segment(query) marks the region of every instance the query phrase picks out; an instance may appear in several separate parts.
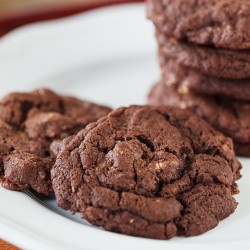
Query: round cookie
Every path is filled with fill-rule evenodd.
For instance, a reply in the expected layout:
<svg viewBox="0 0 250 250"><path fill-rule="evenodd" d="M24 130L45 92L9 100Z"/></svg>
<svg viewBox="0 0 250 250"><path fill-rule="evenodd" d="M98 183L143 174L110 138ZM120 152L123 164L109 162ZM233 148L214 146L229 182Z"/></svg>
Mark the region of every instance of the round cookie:
<svg viewBox="0 0 250 250"><path fill-rule="evenodd" d="M203 45L213 46L218 48L222 48L235 50L248 49L250 48L250 33L249 29L250 17L250 2L247 0L184 0L147 0L147 10L148 16L154 23L157 29L161 31L166 36L174 37L179 40L188 41L192 43Z"/></svg>
<svg viewBox="0 0 250 250"><path fill-rule="evenodd" d="M203 94L208 95L222 95L227 96L231 98L239 100L250 101L250 79L236 79L238 80L230 79L226 79L210 77L190 68L185 67L179 64L175 60L167 59L163 60L165 61L161 61L162 69L162 73L165 84L170 85L178 85L178 91L181 93L186 93L190 92Z"/></svg>
<svg viewBox="0 0 250 250"><path fill-rule="evenodd" d="M195 94L190 92L188 93L178 93L176 85L168 85L161 82L154 86L149 94L148 101L150 105L164 105L182 108L183 109L190 109L203 118L217 129L227 136L231 137L235 144L235 148L237 155L246 156L250 156L250 102L238 101L224 97L214 97Z"/></svg>
<svg viewBox="0 0 250 250"><path fill-rule="evenodd" d="M242 79L246 78L250 78L250 51L233 51L220 49L216 49L188 44L179 42L172 38L168 38L161 34L162 33L157 32L156 36L159 44L159 53L160 61L167 59L174 59L180 64L189 68L195 69L204 74L210 76L220 78Z"/></svg>
<svg viewBox="0 0 250 250"><path fill-rule="evenodd" d="M0 181L4 187L13 190L22 190L31 188L37 192L43 194L48 195L52 190L50 175L51 168L55 161L55 156L58 150L54 145L60 143L62 139L76 133L90 123L105 115L111 111L109 108L84 101L72 97L60 96L47 89L40 89L30 93L13 93L0 100Z"/></svg>
<svg viewBox="0 0 250 250"><path fill-rule="evenodd" d="M136 106L117 109L107 116L88 126L63 146L63 150L58 154L56 162L51 171L52 182L58 206L74 213L80 212L83 218L96 226L100 226L107 230L130 235L161 239L171 238L175 236L192 236L201 234L217 226L219 221L229 216L236 209L237 203L232 196L239 191L235 182L239 177L240 164L235 157L231 140L215 130L201 118L191 113L178 109L164 107Z"/></svg>

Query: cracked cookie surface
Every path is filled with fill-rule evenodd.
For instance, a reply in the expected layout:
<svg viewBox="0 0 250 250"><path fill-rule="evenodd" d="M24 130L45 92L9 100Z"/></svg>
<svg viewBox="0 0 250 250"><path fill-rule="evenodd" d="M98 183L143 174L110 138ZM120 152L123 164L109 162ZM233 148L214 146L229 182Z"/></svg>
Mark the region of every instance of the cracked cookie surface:
<svg viewBox="0 0 250 250"><path fill-rule="evenodd" d="M216 96L215 97L192 93L191 92L183 93L178 92L177 86L173 85L168 85L168 83L163 81L156 84L151 90L148 97L148 101L150 105L164 105L176 107L184 109L191 109L193 112L207 120L212 126L233 139L236 152L237 155L244 156L250 156L250 105L249 101L243 101L231 99L231 98Z"/></svg>
<svg viewBox="0 0 250 250"><path fill-rule="evenodd" d="M250 2L247 0L184 0L147 0L147 10L148 16L154 23L157 28L166 36L174 37L179 40L188 41L196 44L212 46L220 48L237 50L250 48L250 32L248 27L250 22Z"/></svg>
<svg viewBox="0 0 250 250"><path fill-rule="evenodd" d="M22 190L30 188L41 194L49 194L52 190L50 175L51 168L55 161L55 156L58 150L56 146L66 137L76 133L87 125L110 112L109 108L84 101L72 97L60 96L47 89L40 89L30 93L13 93L3 98L0 102L0 181L4 187L13 190Z"/></svg>
<svg viewBox="0 0 250 250"><path fill-rule="evenodd" d="M83 218L95 225L100 226L107 230L131 235L161 239L167 239L176 236L192 236L201 234L215 227L220 221L233 213L237 205L233 195L238 192L235 182L239 177L240 164L235 157L231 140L215 130L199 117L188 112L179 109L163 107L137 106L117 109L105 117L91 124L68 141L64 142L63 149L58 155L51 172L53 187L58 205L64 209L69 210L74 213L80 212Z"/></svg>

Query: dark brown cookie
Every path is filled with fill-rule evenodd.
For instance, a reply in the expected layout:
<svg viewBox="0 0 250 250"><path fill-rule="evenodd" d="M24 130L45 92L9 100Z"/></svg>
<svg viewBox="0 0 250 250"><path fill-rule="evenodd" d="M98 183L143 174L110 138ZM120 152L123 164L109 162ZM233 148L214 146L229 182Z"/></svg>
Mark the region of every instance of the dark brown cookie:
<svg viewBox="0 0 250 250"><path fill-rule="evenodd" d="M50 175L50 169L54 163L57 150L55 146L56 142L60 142L64 138L77 132L88 124L107 114L111 109L74 98L70 97L60 96L47 89L40 89L30 93L12 93L1 100L0 105L0 181L4 187L14 190L22 190L30 188L41 194L49 194L52 190Z"/></svg>
<svg viewBox="0 0 250 250"><path fill-rule="evenodd" d="M131 235L161 239L170 238L178 235L191 236L201 234L215 227L220 221L233 213L237 205L233 197L238 191L235 181L239 176L240 164L235 157L231 140L215 130L201 118L187 111L166 107L133 106L118 109L81 131L70 141L66 142L59 154L51 172L53 187L59 206L74 213L80 212L83 218L95 225L103 227L107 230Z"/></svg>
<svg viewBox="0 0 250 250"><path fill-rule="evenodd" d="M250 78L250 51L232 51L228 50L216 49L205 47L188 44L179 42L172 38L168 38L161 34L162 33L157 32L156 36L159 44L159 53L160 61L167 59L174 59L180 64L189 68L195 69L204 74L210 76L220 78L228 78L237 79Z"/></svg>
<svg viewBox="0 0 250 250"><path fill-rule="evenodd" d="M190 68L185 67L179 64L174 60L168 59L163 60L165 61L161 61L162 69L162 73L165 84L170 85L178 85L178 91L181 93L189 93L187 92L199 93L209 95L222 95L230 97L234 99L250 101L250 79L236 79L238 80L230 79L226 79L210 77Z"/></svg>
<svg viewBox="0 0 250 250"><path fill-rule="evenodd" d="M188 41L197 44L237 50L250 48L250 33L249 29L250 19L250 2L247 0L184 0L147 0L147 7L148 17L154 22L156 27L166 36L174 37L179 40Z"/></svg>
<svg viewBox="0 0 250 250"><path fill-rule="evenodd" d="M223 97L211 97L203 95L194 94L190 92L188 93L179 93L177 90L175 85L168 86L162 82L160 82L153 87L149 95L149 104L154 105L166 105L185 109L189 108L197 114L205 119L217 129L226 135L232 138L236 146L236 151L238 155L246 156L250 156L249 152L250 142L250 102L238 101Z"/></svg>
<svg viewBox="0 0 250 250"><path fill-rule="evenodd" d="M236 152L239 156L243 156L250 157L250 143L242 143L234 141L234 147Z"/></svg>

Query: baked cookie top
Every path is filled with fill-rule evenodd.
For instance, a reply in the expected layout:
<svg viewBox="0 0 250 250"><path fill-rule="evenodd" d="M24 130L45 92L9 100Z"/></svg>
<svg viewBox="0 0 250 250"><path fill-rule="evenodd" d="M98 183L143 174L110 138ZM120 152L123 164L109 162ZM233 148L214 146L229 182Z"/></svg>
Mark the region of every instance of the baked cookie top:
<svg viewBox="0 0 250 250"><path fill-rule="evenodd" d="M0 178L3 186L13 190L21 190L29 188L34 189L37 193L47 194L52 191L50 175L50 170L55 160L55 155L57 151L56 145L63 139L77 132L88 124L107 114L110 110L109 108L84 101L72 97L60 96L48 89L40 89L30 93L12 93L3 98L0 103Z"/></svg>
<svg viewBox="0 0 250 250"><path fill-rule="evenodd" d="M216 226L220 220L230 215L235 209L237 205L232 195L237 193L236 179L241 166L235 157L231 140L215 130L199 117L183 110L165 107L131 106L127 108L120 108L112 112L107 116L88 126L64 144L64 149L59 153L51 172L53 187L58 205L66 210L70 210L74 213L80 212L82 216L94 225L101 226L108 230L131 235L162 239L182 235L188 236L201 234Z"/></svg>
<svg viewBox="0 0 250 250"><path fill-rule="evenodd" d="M157 28L161 32L165 35L174 37L179 40L188 41L196 44L212 46L219 48L223 48L235 50L248 49L250 48L250 33L249 29L250 19L250 2L246 0L170 0L147 0L147 9L148 17L153 21Z"/></svg>

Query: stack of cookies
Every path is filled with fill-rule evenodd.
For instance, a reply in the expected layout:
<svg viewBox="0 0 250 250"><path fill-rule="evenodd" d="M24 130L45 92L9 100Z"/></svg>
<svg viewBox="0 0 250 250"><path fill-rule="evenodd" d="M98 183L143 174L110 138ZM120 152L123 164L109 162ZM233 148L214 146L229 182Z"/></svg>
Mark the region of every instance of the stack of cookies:
<svg viewBox="0 0 250 250"><path fill-rule="evenodd" d="M249 29L250 21L250 2L245 0L153 0L147 0L147 7L148 17L154 22L156 29L156 35L159 47L159 57L162 74L162 80L154 86L149 95L149 103L156 105L162 104L179 107L183 109L189 108L205 119L217 129L233 139L235 146L236 154L243 156L250 156L250 33Z"/></svg>

